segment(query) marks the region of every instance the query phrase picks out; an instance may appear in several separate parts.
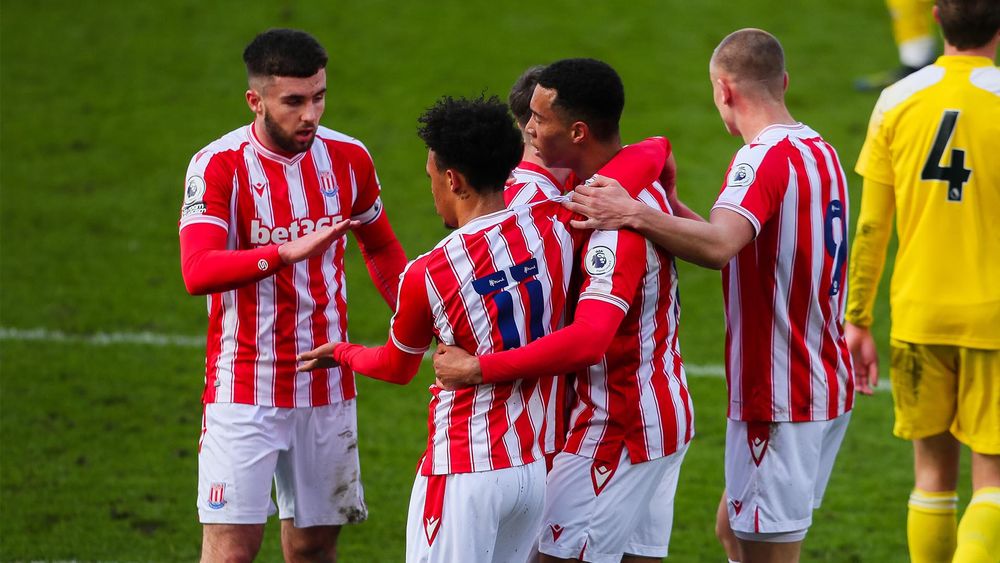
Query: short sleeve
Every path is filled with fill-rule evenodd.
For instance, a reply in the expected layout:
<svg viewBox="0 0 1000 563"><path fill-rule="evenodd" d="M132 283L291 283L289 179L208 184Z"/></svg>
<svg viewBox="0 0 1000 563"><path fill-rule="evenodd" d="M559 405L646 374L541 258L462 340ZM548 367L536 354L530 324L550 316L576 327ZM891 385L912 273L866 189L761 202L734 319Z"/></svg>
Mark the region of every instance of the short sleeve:
<svg viewBox="0 0 1000 563"><path fill-rule="evenodd" d="M212 224L220 227L228 232L230 221L230 204L234 188L236 168L231 162L232 155L228 153L219 153L203 150L194 156L189 164L185 180L183 201L180 214L179 229L183 229L188 225L198 223Z"/></svg>
<svg viewBox="0 0 1000 563"><path fill-rule="evenodd" d="M579 300L596 299L614 304L627 314L646 266L646 240L640 235L628 229L618 231L594 231L585 246L585 250L582 255L580 269L584 276Z"/></svg>
<svg viewBox="0 0 1000 563"><path fill-rule="evenodd" d="M787 159L773 145L745 145L734 157L727 172L721 192L712 209L719 208L733 211L745 217L753 225L755 236L759 235L763 224L778 212L788 186L789 174Z"/></svg>
<svg viewBox="0 0 1000 563"><path fill-rule="evenodd" d="M409 263L401 276L395 312L390 322L390 339L399 350L411 354L422 354L428 350L433 338L433 325L426 284L426 265L427 257L423 256Z"/></svg>

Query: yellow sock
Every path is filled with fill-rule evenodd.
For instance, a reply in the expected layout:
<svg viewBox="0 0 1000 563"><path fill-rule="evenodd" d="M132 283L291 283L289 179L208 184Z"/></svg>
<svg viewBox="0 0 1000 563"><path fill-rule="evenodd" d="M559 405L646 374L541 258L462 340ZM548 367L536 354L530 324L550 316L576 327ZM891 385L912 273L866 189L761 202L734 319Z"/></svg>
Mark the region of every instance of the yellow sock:
<svg viewBox="0 0 1000 563"><path fill-rule="evenodd" d="M946 563L950 561L956 545L956 531L957 495L955 491L939 492L930 492L914 488L909 500L907 530L909 550L912 563Z"/></svg>
<svg viewBox="0 0 1000 563"><path fill-rule="evenodd" d="M958 546L954 555L953 563L995 563L1000 561L1000 487L985 487L975 492L963 516L958 529Z"/></svg>

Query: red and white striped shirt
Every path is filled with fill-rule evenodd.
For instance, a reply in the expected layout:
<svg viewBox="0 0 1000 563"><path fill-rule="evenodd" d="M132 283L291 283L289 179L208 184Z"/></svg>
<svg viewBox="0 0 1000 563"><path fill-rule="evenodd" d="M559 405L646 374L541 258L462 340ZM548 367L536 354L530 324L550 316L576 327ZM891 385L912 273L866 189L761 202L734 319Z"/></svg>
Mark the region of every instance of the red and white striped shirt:
<svg viewBox="0 0 1000 563"><path fill-rule="evenodd" d="M512 170L511 176L505 184L504 195L505 204L510 207L544 201L561 195L573 187L572 185L560 183L556 177L547 169L529 161L523 161Z"/></svg>
<svg viewBox="0 0 1000 563"><path fill-rule="evenodd" d="M735 155L715 207L738 212L752 224L757 238L740 251L722 271L727 324L726 364L730 400L728 417L745 421L816 421L834 418L852 409L854 390L852 365L843 334L848 221L848 192L844 173L835 150L810 128L799 124L769 126Z"/></svg>
<svg viewBox="0 0 1000 563"><path fill-rule="evenodd" d="M577 374L575 381L576 402L573 407L565 451L611 463L617 462L623 448L627 448L631 462L637 463L659 458L674 452L693 438L693 405L689 394L678 341L680 306L674 257L634 232L624 231L595 231L589 239L581 268L585 274L579 300L600 299L622 308L626 315L602 361ZM632 195L642 202L668 214L671 210L661 185L657 182Z"/></svg>
<svg viewBox="0 0 1000 563"><path fill-rule="evenodd" d="M442 343L459 346L470 353L480 355L518 347L561 327L576 251L587 233L567 227L572 215L557 200L521 206L478 217L446 237L437 246L408 265L401 282L397 310L391 322L390 337L395 347L412 355L424 352L435 335ZM451 392L431 385L428 445L419 470L424 475L488 471L526 464L541 459L540 441L546 432L545 388L536 378L499 384L484 384Z"/></svg>
<svg viewBox="0 0 1000 563"><path fill-rule="evenodd" d="M229 402L282 407L319 406L353 398L356 394L353 372L339 368L296 374L296 355L331 341L347 341L346 291L343 265L345 238L340 238L322 255L279 270L276 274L232 290L208 296L208 325L204 403ZM286 157L264 148L249 125L233 131L205 147L192 158L187 172L185 202L181 213L180 230L197 223L215 225L227 231L229 250L243 250L284 243L349 217L371 224L382 216L380 188L372 160L362 142L321 126L309 151Z"/></svg>

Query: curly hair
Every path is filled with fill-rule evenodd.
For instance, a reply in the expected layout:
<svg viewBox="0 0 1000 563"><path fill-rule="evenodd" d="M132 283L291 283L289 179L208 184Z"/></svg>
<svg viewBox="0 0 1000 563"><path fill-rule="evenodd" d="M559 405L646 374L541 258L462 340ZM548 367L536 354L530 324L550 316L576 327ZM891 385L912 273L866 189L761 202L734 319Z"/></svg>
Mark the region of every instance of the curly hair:
<svg viewBox="0 0 1000 563"><path fill-rule="evenodd" d="M513 121L506 105L495 96L486 98L482 95L475 99L443 97L419 117L418 135L435 155L435 163L438 170L453 169L461 173L477 193L501 191L511 171L520 160L523 153L522 135Z"/></svg>
<svg viewBox="0 0 1000 563"><path fill-rule="evenodd" d="M553 105L561 109L568 120L585 122L598 141L610 141L619 131L619 121L624 107L625 97L623 84L617 72L608 64L598 60L585 58L559 60L547 66L538 77L538 85L556 91L556 97Z"/></svg>
<svg viewBox="0 0 1000 563"><path fill-rule="evenodd" d="M302 78L311 77L326 66L328 59L327 53L315 38L303 31L288 29L271 29L257 35L247 46L242 55L250 78L257 77L280 76Z"/></svg>

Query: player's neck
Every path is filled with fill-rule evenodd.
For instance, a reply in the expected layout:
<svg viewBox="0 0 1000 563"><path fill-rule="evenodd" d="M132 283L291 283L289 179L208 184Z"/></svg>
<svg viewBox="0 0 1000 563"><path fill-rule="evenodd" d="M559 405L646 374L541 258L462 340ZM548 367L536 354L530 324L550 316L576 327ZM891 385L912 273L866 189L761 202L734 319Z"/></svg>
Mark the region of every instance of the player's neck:
<svg viewBox="0 0 1000 563"><path fill-rule="evenodd" d="M543 160L537 154L536 150L530 145L526 143L522 158L522 161L529 162L545 169L557 180L559 184L564 184L571 171L569 168L551 167L546 166Z"/></svg>
<svg viewBox="0 0 1000 563"><path fill-rule="evenodd" d="M258 118L253 121L252 132L259 143L272 152L287 158L293 158L297 153L292 153L279 148L267 132L263 124L262 120Z"/></svg>
<svg viewBox="0 0 1000 563"><path fill-rule="evenodd" d="M602 167L610 161L621 149L620 137L616 136L613 140L606 142L594 142L591 147L583 152L577 164L573 166L573 171L581 181L585 181L595 174Z"/></svg>
<svg viewBox="0 0 1000 563"><path fill-rule="evenodd" d="M794 125L798 123L790 114L783 102L776 102L771 104L756 105L737 120L738 129L743 138L745 143L749 143L768 127L775 125Z"/></svg>
<svg viewBox="0 0 1000 563"><path fill-rule="evenodd" d="M456 214L457 226L461 227L473 220L479 217L500 211L506 208L501 189L501 191L494 192L478 195L472 195L466 199L457 201Z"/></svg>
<svg viewBox="0 0 1000 563"><path fill-rule="evenodd" d="M962 50L950 44L946 41L944 44L943 55L948 56L975 56L987 58L991 60L995 60L998 44L1000 40L995 36L992 42L977 48L973 48Z"/></svg>

